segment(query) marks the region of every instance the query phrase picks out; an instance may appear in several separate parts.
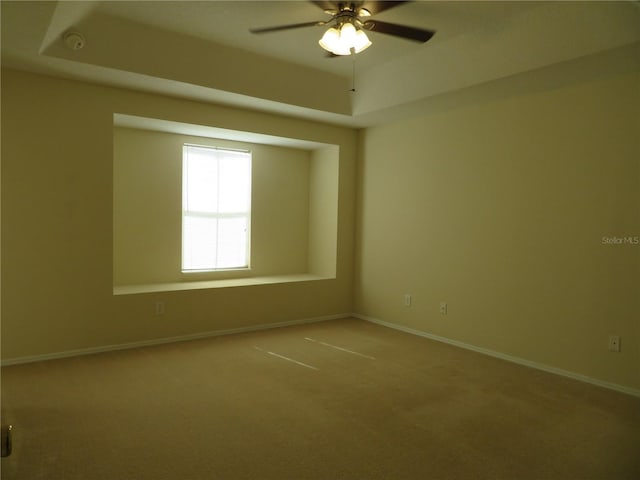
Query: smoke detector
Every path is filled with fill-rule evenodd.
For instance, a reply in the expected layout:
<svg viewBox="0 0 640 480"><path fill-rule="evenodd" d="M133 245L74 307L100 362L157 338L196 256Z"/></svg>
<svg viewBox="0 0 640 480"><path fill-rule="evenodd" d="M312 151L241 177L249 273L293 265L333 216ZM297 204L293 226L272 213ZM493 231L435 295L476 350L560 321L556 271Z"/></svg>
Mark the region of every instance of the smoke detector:
<svg viewBox="0 0 640 480"><path fill-rule="evenodd" d="M67 47L72 50L78 50L82 49L85 45L86 41L84 37L81 33L73 31L69 31L64 35L63 39Z"/></svg>

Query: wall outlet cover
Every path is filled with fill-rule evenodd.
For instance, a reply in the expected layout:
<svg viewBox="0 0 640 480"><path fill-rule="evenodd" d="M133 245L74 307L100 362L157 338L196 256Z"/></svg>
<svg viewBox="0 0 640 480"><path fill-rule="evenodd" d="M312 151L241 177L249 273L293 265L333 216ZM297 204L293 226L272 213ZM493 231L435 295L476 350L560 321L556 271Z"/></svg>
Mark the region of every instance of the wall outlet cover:
<svg viewBox="0 0 640 480"><path fill-rule="evenodd" d="M608 349L613 352L620 352L621 348L621 341L619 336L615 335L610 335L609 338Z"/></svg>

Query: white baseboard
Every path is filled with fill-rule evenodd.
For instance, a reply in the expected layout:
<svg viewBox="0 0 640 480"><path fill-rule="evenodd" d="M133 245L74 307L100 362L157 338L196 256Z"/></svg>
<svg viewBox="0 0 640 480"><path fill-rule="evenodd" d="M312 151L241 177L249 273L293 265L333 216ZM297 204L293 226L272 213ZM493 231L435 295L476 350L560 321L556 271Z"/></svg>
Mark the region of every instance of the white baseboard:
<svg viewBox="0 0 640 480"><path fill-rule="evenodd" d="M2 360L1 365L6 366L78 356L143 347L200 339L219 336L265 330L297 325L307 324L351 317L350 313L339 314L294 320L275 323L251 326L222 330L217 330L179 336L161 338L120 344L95 347L65 351L39 355L18 357Z"/></svg>
<svg viewBox="0 0 640 480"><path fill-rule="evenodd" d="M450 339L400 325L395 324L371 317L355 313L350 316L407 333L419 336L458 347L504 360L521 365L573 379L630 395L640 398L640 390L625 386L597 379L573 372L542 364L506 354Z"/></svg>

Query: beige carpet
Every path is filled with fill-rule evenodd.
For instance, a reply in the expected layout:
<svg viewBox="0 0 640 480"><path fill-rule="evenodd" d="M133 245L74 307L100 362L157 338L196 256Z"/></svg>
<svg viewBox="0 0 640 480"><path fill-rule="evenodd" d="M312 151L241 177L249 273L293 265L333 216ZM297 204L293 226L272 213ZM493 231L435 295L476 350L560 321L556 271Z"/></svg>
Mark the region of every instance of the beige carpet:
<svg viewBox="0 0 640 480"><path fill-rule="evenodd" d="M3 421L15 425L13 455L2 459L2 479L96 480L101 479L481 479L640 479L640 399L509 363L361 321L349 319L225 337L2 368Z"/></svg>

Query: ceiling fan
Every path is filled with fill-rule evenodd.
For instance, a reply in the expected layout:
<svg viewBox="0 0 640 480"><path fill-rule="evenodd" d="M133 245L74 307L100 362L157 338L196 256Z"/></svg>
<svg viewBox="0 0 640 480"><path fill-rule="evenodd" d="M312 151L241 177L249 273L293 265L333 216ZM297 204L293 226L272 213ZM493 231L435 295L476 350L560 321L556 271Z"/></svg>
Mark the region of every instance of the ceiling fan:
<svg viewBox="0 0 640 480"><path fill-rule="evenodd" d="M332 16L328 21L318 21L284 25L250 29L250 33L259 34L306 27L330 25L330 27L319 41L320 46L329 52L331 56L356 54L371 46L371 42L366 35L365 30L402 38L422 43L426 42L434 35L435 31L374 20L370 17L379 13L406 3L410 1L384 1L372 0L350 1L310 1L322 9L327 14Z"/></svg>

